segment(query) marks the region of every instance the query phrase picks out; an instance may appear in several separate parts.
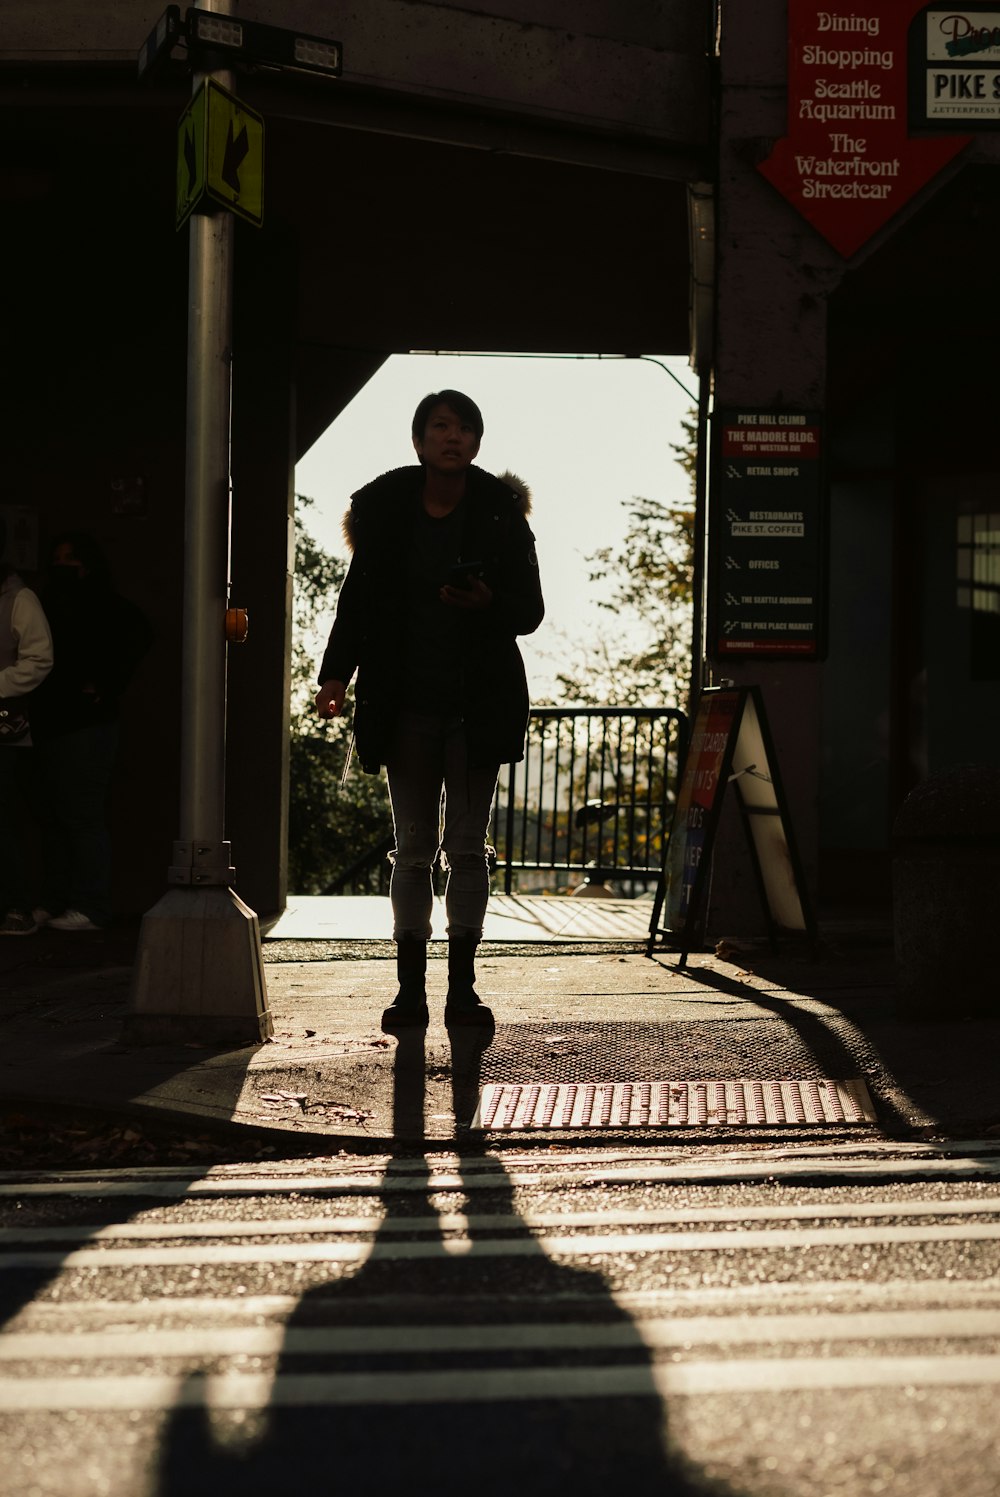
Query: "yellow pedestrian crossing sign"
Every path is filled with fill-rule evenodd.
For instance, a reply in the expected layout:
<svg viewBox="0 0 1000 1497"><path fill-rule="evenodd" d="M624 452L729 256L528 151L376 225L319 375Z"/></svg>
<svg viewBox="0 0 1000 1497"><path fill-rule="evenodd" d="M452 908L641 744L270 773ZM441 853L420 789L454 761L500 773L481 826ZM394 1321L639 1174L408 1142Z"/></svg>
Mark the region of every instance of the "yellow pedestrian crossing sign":
<svg viewBox="0 0 1000 1497"><path fill-rule="evenodd" d="M193 211L207 198L259 227L263 217L264 126L262 117L209 77L193 97L179 120L177 154L177 228L181 227Z"/></svg>

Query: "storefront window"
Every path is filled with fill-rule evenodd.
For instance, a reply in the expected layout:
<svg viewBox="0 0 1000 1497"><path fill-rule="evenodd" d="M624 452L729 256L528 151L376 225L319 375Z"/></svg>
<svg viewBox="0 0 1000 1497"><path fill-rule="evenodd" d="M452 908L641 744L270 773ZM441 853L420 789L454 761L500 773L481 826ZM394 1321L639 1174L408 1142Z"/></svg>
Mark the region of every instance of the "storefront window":
<svg viewBox="0 0 1000 1497"><path fill-rule="evenodd" d="M973 680L1000 680L1000 510L991 512L960 514L957 523L957 603L960 608L970 610L970 675Z"/></svg>

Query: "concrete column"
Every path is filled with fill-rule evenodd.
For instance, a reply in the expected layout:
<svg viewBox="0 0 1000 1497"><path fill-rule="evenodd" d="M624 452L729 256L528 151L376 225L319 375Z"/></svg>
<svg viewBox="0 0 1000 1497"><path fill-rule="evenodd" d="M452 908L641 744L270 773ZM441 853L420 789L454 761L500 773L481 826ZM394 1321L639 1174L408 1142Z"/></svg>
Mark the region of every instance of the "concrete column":
<svg viewBox="0 0 1000 1497"><path fill-rule="evenodd" d="M729 5L724 8L722 40L722 92L719 141L717 293L713 404L718 407L800 408L822 410L825 402L827 299L842 278L844 262L755 169L786 130L787 34L785 8ZM814 662L728 660L714 667L714 676L761 687L810 894L815 897L818 872L818 804L821 739L821 665ZM728 804L723 818L715 860L708 925L711 934L764 932L757 892L735 804Z"/></svg>

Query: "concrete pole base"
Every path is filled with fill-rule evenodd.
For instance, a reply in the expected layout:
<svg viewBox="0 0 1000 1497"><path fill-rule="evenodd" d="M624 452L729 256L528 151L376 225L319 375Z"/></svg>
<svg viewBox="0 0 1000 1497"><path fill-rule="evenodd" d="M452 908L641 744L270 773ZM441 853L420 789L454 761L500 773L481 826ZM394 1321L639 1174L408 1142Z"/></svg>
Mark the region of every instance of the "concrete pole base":
<svg viewBox="0 0 1000 1497"><path fill-rule="evenodd" d="M170 890L145 916L141 927L124 1040L136 1044L204 1043L228 1048L258 1044L272 1035L273 1027L268 1004L257 915L228 887L216 886Z"/></svg>

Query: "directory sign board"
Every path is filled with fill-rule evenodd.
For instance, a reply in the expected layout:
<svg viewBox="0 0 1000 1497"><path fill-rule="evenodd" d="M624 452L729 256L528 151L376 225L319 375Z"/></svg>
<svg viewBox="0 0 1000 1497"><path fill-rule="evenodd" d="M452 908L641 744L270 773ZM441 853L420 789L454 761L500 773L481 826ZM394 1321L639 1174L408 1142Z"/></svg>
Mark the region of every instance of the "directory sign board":
<svg viewBox="0 0 1000 1497"><path fill-rule="evenodd" d="M752 655L811 660L823 655L825 627L825 492L822 419L818 413L770 410L726 409L715 412L710 489L711 521L711 571L709 595L708 651L717 660Z"/></svg>

